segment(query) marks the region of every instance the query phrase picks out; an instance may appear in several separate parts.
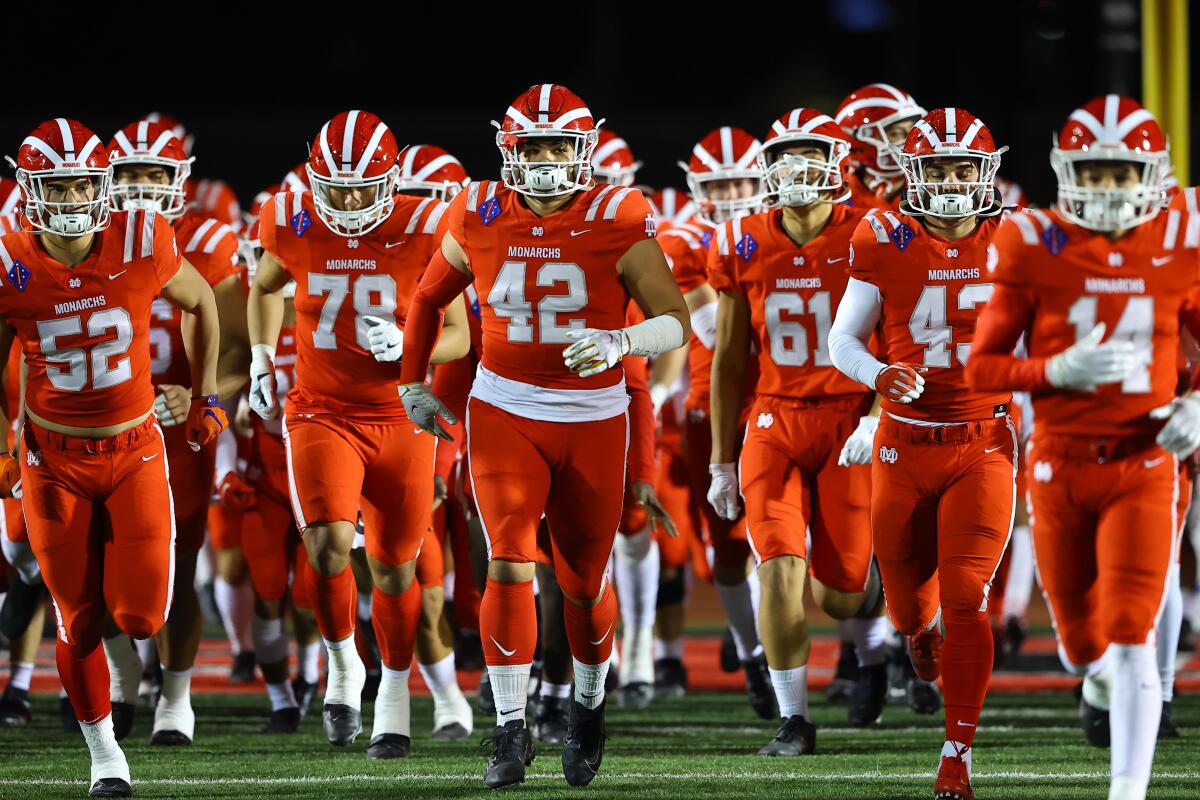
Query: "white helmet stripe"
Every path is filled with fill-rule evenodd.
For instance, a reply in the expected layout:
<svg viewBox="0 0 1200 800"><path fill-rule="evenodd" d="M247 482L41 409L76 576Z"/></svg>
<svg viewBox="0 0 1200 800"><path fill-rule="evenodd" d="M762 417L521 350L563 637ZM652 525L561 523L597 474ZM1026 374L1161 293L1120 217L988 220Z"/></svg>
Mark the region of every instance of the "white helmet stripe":
<svg viewBox="0 0 1200 800"><path fill-rule="evenodd" d="M590 110L586 107L572 110L561 115L555 122L558 128L565 128L565 126L579 119L592 116Z"/></svg>
<svg viewBox="0 0 1200 800"><path fill-rule="evenodd" d="M63 160L61 156L56 152L44 141L36 137L29 136L22 142L22 146L28 145L36 149L40 152L56 167L62 164Z"/></svg>
<svg viewBox="0 0 1200 800"><path fill-rule="evenodd" d="M787 127L790 128L796 128L799 124L799 120L802 109L796 108L789 113Z"/></svg>
<svg viewBox="0 0 1200 800"><path fill-rule="evenodd" d="M367 168L379 143L384 135L388 130L387 125L381 122L374 131L354 171L361 177Z"/></svg>
<svg viewBox="0 0 1200 800"><path fill-rule="evenodd" d="M553 84L542 84L540 88L538 110L539 114L547 114L550 110L549 105Z"/></svg>
<svg viewBox="0 0 1200 800"><path fill-rule="evenodd" d="M406 149L403 155L403 160L401 166L401 175L412 175L413 163L418 152L422 147L422 145L415 145Z"/></svg>
<svg viewBox="0 0 1200 800"><path fill-rule="evenodd" d="M1106 132L1115 130L1118 124L1118 117L1120 97L1115 94L1108 94L1105 98L1104 115L1103 126Z"/></svg>
<svg viewBox="0 0 1200 800"><path fill-rule="evenodd" d="M915 127L921 132L929 142L932 147L937 148L941 147L942 143L936 131L923 119L916 123Z"/></svg>
<svg viewBox="0 0 1200 800"><path fill-rule="evenodd" d="M102 145L98 137L93 135L78 153L76 157L79 162L85 162L97 148L101 148Z"/></svg>
<svg viewBox="0 0 1200 800"><path fill-rule="evenodd" d="M898 111L902 108L903 104L897 101L885 98L875 98L873 97L856 100L845 107L841 111L838 115L838 119L840 120L852 115L860 109L866 107L880 107Z"/></svg>
<svg viewBox="0 0 1200 800"><path fill-rule="evenodd" d="M131 156L135 153L136 149L122 130L117 132L114 137L120 148L127 156Z"/></svg>
<svg viewBox="0 0 1200 800"><path fill-rule="evenodd" d="M807 133L826 123L833 123L832 119L826 115L822 114L810 120L801 127L799 132L803 133Z"/></svg>
<svg viewBox="0 0 1200 800"><path fill-rule="evenodd" d="M415 180L425 180L431 175L446 166L452 164L460 164L456 158L449 154L443 154L421 168L417 173L411 177Z"/></svg>
<svg viewBox="0 0 1200 800"><path fill-rule="evenodd" d="M1154 120L1153 114L1149 111L1143 108L1133 112L1123 119L1117 126L1114 135L1118 140L1122 140L1135 128L1139 125L1148 120Z"/></svg>
<svg viewBox="0 0 1200 800"><path fill-rule="evenodd" d="M898 102L903 103L908 102L908 96L890 84L882 83L877 83L875 84L871 84L871 86L887 92L893 96Z"/></svg>
<svg viewBox="0 0 1200 800"><path fill-rule="evenodd" d="M322 156L326 162L327 168L331 173L337 169L337 164L329 144L329 124L328 122L323 125L318 139L322 150Z"/></svg>
<svg viewBox="0 0 1200 800"><path fill-rule="evenodd" d="M1083 109L1077 109L1070 114L1069 119L1078 122L1088 129L1089 131L1098 142L1107 142L1108 140L1105 129L1097 118L1089 112Z"/></svg>
<svg viewBox="0 0 1200 800"><path fill-rule="evenodd" d="M627 147L626 141L618 137L607 142L597 147L593 154L593 161L601 163L616 151Z"/></svg>
<svg viewBox="0 0 1200 800"><path fill-rule="evenodd" d="M56 122L59 128L63 146L63 156L74 155L75 149L74 139L68 121L64 118L56 118Z"/></svg>
<svg viewBox="0 0 1200 800"><path fill-rule="evenodd" d="M156 156L160 154L165 147L169 144L171 140L175 138L174 134L168 130L164 130L160 134L156 141L149 148L149 153Z"/></svg>
<svg viewBox="0 0 1200 800"><path fill-rule="evenodd" d="M954 142L957 138L957 128L956 109L952 107L944 108L944 112L946 123L946 137L948 142Z"/></svg>
<svg viewBox="0 0 1200 800"><path fill-rule="evenodd" d="M149 121L144 120L138 123L137 133L136 136L139 146L143 148L147 146Z"/></svg>
<svg viewBox="0 0 1200 800"><path fill-rule="evenodd" d="M693 150L693 155L711 170L720 170L721 165L713 156L698 143Z"/></svg>
<svg viewBox="0 0 1200 800"><path fill-rule="evenodd" d="M534 128L536 124L513 106L509 106L506 116L511 118L519 127L527 129Z"/></svg>
<svg viewBox="0 0 1200 800"><path fill-rule="evenodd" d="M788 131L788 126L784 125L780 120L776 120L772 125L772 132L780 136L785 135Z"/></svg>
<svg viewBox="0 0 1200 800"><path fill-rule="evenodd" d="M747 168L754 164L757 158L760 147L758 140L752 140L745 153L739 158L734 166L739 169Z"/></svg>
<svg viewBox="0 0 1200 800"><path fill-rule="evenodd" d="M959 141L960 144L965 147L970 147L977 135L984 128L982 121L975 119L964 133Z"/></svg>
<svg viewBox="0 0 1200 800"><path fill-rule="evenodd" d="M358 115L358 110L351 110L347 116L343 133L343 140L341 150L342 171L351 169L353 154L353 147L354 135L356 131Z"/></svg>
<svg viewBox="0 0 1200 800"><path fill-rule="evenodd" d="M729 126L724 126L719 129L719 135L721 147L721 153L720 164L727 165L734 161L734 157L732 139L732 130Z"/></svg>

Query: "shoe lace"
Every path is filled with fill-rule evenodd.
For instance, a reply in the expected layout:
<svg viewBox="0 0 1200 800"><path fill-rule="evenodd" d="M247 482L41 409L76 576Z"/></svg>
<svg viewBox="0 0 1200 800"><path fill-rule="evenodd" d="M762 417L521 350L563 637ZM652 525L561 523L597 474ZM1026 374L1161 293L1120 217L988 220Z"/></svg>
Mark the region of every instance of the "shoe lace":
<svg viewBox="0 0 1200 800"><path fill-rule="evenodd" d="M493 744L492 760L495 761L501 757L516 749L516 735L521 729L520 728L510 729L505 728L498 734L481 739L480 745L485 747Z"/></svg>

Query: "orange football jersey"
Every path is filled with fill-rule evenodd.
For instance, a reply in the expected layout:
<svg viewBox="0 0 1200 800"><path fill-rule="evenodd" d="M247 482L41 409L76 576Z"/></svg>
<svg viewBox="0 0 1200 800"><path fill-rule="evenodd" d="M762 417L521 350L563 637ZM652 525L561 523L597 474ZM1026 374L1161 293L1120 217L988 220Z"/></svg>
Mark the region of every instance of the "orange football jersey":
<svg viewBox="0 0 1200 800"><path fill-rule="evenodd" d="M287 413L332 413L379 422L403 420L406 414L397 393L401 362L380 363L370 352L364 315L396 320L401 327L417 284L433 252L435 231L446 206L434 199L403 195L395 197L395 208L384 222L364 236L349 238L334 233L316 215L311 192L278 192L260 210L260 242L276 258L296 281L295 295L297 360L294 385L287 397Z"/></svg>
<svg viewBox="0 0 1200 800"><path fill-rule="evenodd" d="M135 419L150 410L155 399L150 372L149 332L152 303L164 284L177 273L181 260L171 224L155 213L139 212L112 212L110 226L96 234L90 255L73 269L49 257L35 234L23 231L0 237L0 316L15 328L28 368L25 403L33 414L57 424L85 427L109 426Z"/></svg>
<svg viewBox="0 0 1200 800"><path fill-rule="evenodd" d="M565 207L545 217L536 216L524 203L521 195L493 181L478 181L454 198L447 213L448 231L465 249L481 304L483 335L482 368L511 381L557 390L586 390L611 388L622 381L622 370L612 369L581 379L564 365L563 350L574 341L565 335L570 329L621 329L629 296L615 268L620 259L635 243L656 236L652 212L642 193L634 187L597 186L577 193Z"/></svg>
<svg viewBox="0 0 1200 800"><path fill-rule="evenodd" d="M685 295L708 281L707 269L708 253L717 230L700 222L694 217L687 222L669 227L659 234L659 241L680 290ZM689 383L685 406L690 409L702 409L707 412L709 407L713 353L693 332L688 349L688 375Z"/></svg>
<svg viewBox="0 0 1200 800"><path fill-rule="evenodd" d="M846 286L850 241L863 211L844 205L835 205L823 231L809 243L799 248L782 228L782 210L774 210L728 222L718 230L714 247L709 251L708 278L714 289L746 297L750 307L753 336L758 352L758 377L754 394L793 398L808 398L863 394L863 386L834 368L828 352L828 333Z"/></svg>
<svg viewBox="0 0 1200 800"><path fill-rule="evenodd" d="M878 211L863 217L852 236L849 276L876 286L882 298L881 332L885 363L904 362L924 371L925 386L921 397L910 404L900 404L885 398L882 407L894 416L936 422L970 421L1003 415L1012 399L1009 392L973 392L967 385L965 371L977 318L994 290L987 268L988 247L999 222L994 218L981 219L973 232L962 240L946 241L928 232L920 221L898 212Z"/></svg>
<svg viewBox="0 0 1200 800"><path fill-rule="evenodd" d="M1022 330L1027 330L1028 356L1039 379L1032 397L1037 430L1053 433L1101 436L1154 433L1163 423L1149 418L1149 412L1176 397L1178 385L1177 365L1181 320L1194 335L1200 335L1200 309L1189 299L1200 280L1200 216L1173 207L1116 240L1065 221L1055 211L1029 210L1012 214L1001 224L993 240L993 279L1024 306ZM1073 344L1101 322L1106 323L1106 339L1128 338L1140 349L1143 365L1123 383L1101 386L1094 392L1056 390L1044 381L1044 361Z"/></svg>
<svg viewBox="0 0 1200 800"><path fill-rule="evenodd" d="M237 239L231 227L217 220L188 212L173 223L176 238L183 255L212 287L239 273L237 262ZM150 334L152 379L155 384L191 385L191 376L181 332L182 312L164 299L158 298L153 303Z"/></svg>

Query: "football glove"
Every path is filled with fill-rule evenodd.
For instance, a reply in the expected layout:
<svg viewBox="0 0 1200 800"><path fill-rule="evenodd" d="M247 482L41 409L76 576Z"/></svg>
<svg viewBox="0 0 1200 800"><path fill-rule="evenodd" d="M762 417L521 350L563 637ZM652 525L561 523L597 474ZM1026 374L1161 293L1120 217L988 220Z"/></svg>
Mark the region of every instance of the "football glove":
<svg viewBox="0 0 1200 800"><path fill-rule="evenodd" d="M600 373L616 365L628 351L628 343L623 331L584 328L568 330L565 335L569 338L578 340L563 350L564 362L569 369L583 378Z"/></svg>
<svg viewBox="0 0 1200 800"><path fill-rule="evenodd" d="M273 362L275 354L274 348L267 345L253 345L252 350L252 361L250 369L250 388L248 398L251 409L264 419L272 419L278 416L280 411L276 393L276 382Z"/></svg>
<svg viewBox="0 0 1200 800"><path fill-rule="evenodd" d="M846 467L871 463L874 437L879 423L878 417L868 415L861 417L856 428L848 438L844 444L838 459L839 466Z"/></svg>
<svg viewBox="0 0 1200 800"><path fill-rule="evenodd" d="M1157 443L1169 452L1180 458L1185 458L1200 446L1200 396L1193 392L1150 411L1150 417L1167 421L1156 437Z"/></svg>
<svg viewBox="0 0 1200 800"><path fill-rule="evenodd" d="M256 504L255 489L234 471L230 471L223 478L217 490L221 504L228 510L244 512L254 508Z"/></svg>
<svg viewBox="0 0 1200 800"><path fill-rule="evenodd" d="M428 386L423 383L412 383L398 386L398 392L410 421L425 431L446 441L453 441L453 438L437 420L438 416L452 424L457 422L457 418L444 403L431 392Z"/></svg>
<svg viewBox="0 0 1200 800"><path fill-rule="evenodd" d="M203 397L193 397L186 424L187 443L194 452L198 452L203 446L215 441L221 432L229 426L226 413L219 403L218 395L214 394Z"/></svg>
<svg viewBox="0 0 1200 800"><path fill-rule="evenodd" d="M0 497L11 497L15 499L22 499L22 480L19 462L11 455L3 452L0 456Z"/></svg>
<svg viewBox="0 0 1200 800"><path fill-rule="evenodd" d="M709 464L711 480L707 498L719 517L728 521L732 521L738 518L740 505L736 463Z"/></svg>
<svg viewBox="0 0 1200 800"><path fill-rule="evenodd" d="M908 404L919 398L923 391L925 381L921 374L923 370L901 362L886 366L875 378L875 391L886 399L899 403Z"/></svg>
<svg viewBox="0 0 1200 800"><path fill-rule="evenodd" d="M1093 392L1097 386L1121 382L1128 378L1139 364L1135 346L1130 340L1116 339L1101 343L1106 330L1105 324L1100 322L1087 335L1065 350L1049 359L1046 366L1046 379L1054 387Z"/></svg>
<svg viewBox="0 0 1200 800"><path fill-rule="evenodd" d="M375 360L381 362L395 362L401 359L403 347L403 333L395 323L376 316L363 315L362 319L368 323L367 338L370 347L370 351L374 356Z"/></svg>

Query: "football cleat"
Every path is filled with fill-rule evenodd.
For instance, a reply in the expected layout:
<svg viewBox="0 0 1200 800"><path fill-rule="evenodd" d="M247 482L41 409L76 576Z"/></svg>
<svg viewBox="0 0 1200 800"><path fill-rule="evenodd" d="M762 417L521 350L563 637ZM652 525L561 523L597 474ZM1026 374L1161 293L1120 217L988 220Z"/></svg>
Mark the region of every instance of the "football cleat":
<svg viewBox="0 0 1200 800"><path fill-rule="evenodd" d="M120 778L102 778L94 782L89 791L89 797L129 797L133 796L133 791L131 785L126 781Z"/></svg>
<svg viewBox="0 0 1200 800"><path fill-rule="evenodd" d="M367 758L374 760L401 758L407 757L411 750L411 741L409 736L393 733L384 733L372 738L367 749Z"/></svg>
<svg viewBox="0 0 1200 800"><path fill-rule="evenodd" d="M974 795L966 762L960 756L942 756L935 783L934 792L934 800L974 800Z"/></svg>
<svg viewBox="0 0 1200 800"><path fill-rule="evenodd" d="M494 715L496 712L495 702L488 671L485 667L481 675L477 693L476 706L479 712L486 716Z"/></svg>
<svg viewBox="0 0 1200 800"><path fill-rule="evenodd" d="M906 688L906 701L911 711L924 715L934 715L942 708L942 696L937 684L923 681L915 676L909 679Z"/></svg>
<svg viewBox="0 0 1200 800"><path fill-rule="evenodd" d="M1005 624L1003 634L1005 655L1007 661L1014 662L1019 655L1021 648L1026 637L1026 625L1021 619L1015 616L1010 616Z"/></svg>
<svg viewBox="0 0 1200 800"><path fill-rule="evenodd" d="M269 734L292 734L298 731L301 718L301 709L297 707L287 707L279 709L272 710L267 723L259 729L258 733Z"/></svg>
<svg viewBox="0 0 1200 800"><path fill-rule="evenodd" d="M253 651L242 651L234 656L229 681L233 684L240 684L249 683L255 680L257 660Z"/></svg>
<svg viewBox="0 0 1200 800"><path fill-rule="evenodd" d="M878 722L887 699L888 687L887 665L881 664L868 666L861 669L850 696L848 715L849 724L856 727L868 727Z"/></svg>
<svg viewBox="0 0 1200 800"><path fill-rule="evenodd" d="M943 637L936 624L932 629L922 631L908 637L910 656L915 673L918 677L927 682L934 682L940 675L940 660Z"/></svg>
<svg viewBox="0 0 1200 800"><path fill-rule="evenodd" d="M826 701L831 704L843 704L852 702L852 696L856 683L860 678L856 651L853 642L841 641L839 656L834 677L826 691Z"/></svg>
<svg viewBox="0 0 1200 800"><path fill-rule="evenodd" d="M310 684L300 676L292 681L293 692L299 709L301 718L306 717L317 694L318 688L317 684Z"/></svg>
<svg viewBox="0 0 1200 800"><path fill-rule="evenodd" d="M484 777L485 784L490 788L499 788L523 782L525 778L526 767L533 762L535 755L531 737L524 720L514 720L494 729L493 736L483 740L484 744L492 743L493 748Z"/></svg>
<svg viewBox="0 0 1200 800"><path fill-rule="evenodd" d="M640 710L649 707L654 697L654 688L652 684L645 682L633 682L621 687L617 695L618 707L631 710Z"/></svg>
<svg viewBox="0 0 1200 800"><path fill-rule="evenodd" d="M745 690L751 706L762 719L775 719L779 717L779 709L775 693L771 681L765 655L761 654L756 657L742 662L745 681Z"/></svg>
<svg viewBox="0 0 1200 800"><path fill-rule="evenodd" d="M727 628L721 642L719 653L719 666L722 672L731 674L737 671L739 664L736 647L731 629Z"/></svg>
<svg viewBox="0 0 1200 800"><path fill-rule="evenodd" d="M1171 702L1166 700L1163 704L1157 738L1161 739L1170 738L1180 738L1180 733L1173 723L1171 713Z"/></svg>
<svg viewBox="0 0 1200 800"><path fill-rule="evenodd" d="M470 736L474 729L474 723L472 709L469 702L461 692L456 690L450 700L435 701L432 739L436 741L459 741L464 740Z"/></svg>
<svg viewBox="0 0 1200 800"><path fill-rule="evenodd" d="M113 701L111 705L114 736L117 742L121 741L131 733L134 725L136 704Z"/></svg>
<svg viewBox="0 0 1200 800"><path fill-rule="evenodd" d="M537 739L549 744L561 744L566 740L569 715L570 698L558 698L547 696L541 696L535 706L534 713L534 719L535 731Z"/></svg>
<svg viewBox="0 0 1200 800"><path fill-rule="evenodd" d="M655 692L657 697L680 698L687 694L687 671L681 659L668 657L655 660Z"/></svg>
<svg viewBox="0 0 1200 800"><path fill-rule="evenodd" d="M27 690L17 689L9 685L0 696L0 726L9 727L23 726L31 721L32 715L32 707Z"/></svg>
<svg viewBox="0 0 1200 800"><path fill-rule="evenodd" d="M191 746L195 731L195 714L188 698L176 703L169 703L162 698L156 708L153 728L149 743L154 746Z"/></svg>
<svg viewBox="0 0 1200 800"><path fill-rule="evenodd" d="M809 755L815 752L816 727L802 715L794 715L783 720L781 725L771 742L758 750L758 755L773 756L792 756Z"/></svg>
<svg viewBox="0 0 1200 800"><path fill-rule="evenodd" d="M446 742L463 741L470 737L471 731L460 723L456 722L451 722L434 730L431 735L431 740Z"/></svg>
<svg viewBox="0 0 1200 800"><path fill-rule="evenodd" d="M363 729L362 720L360 711L344 704L327 704L323 708L323 726L325 734L329 743L335 746L342 747L352 744Z"/></svg>
<svg viewBox="0 0 1200 800"><path fill-rule="evenodd" d="M164 729L153 732L149 740L149 744L153 746L166 746L171 747L192 745L192 739L182 732L175 730Z"/></svg>
<svg viewBox="0 0 1200 800"><path fill-rule="evenodd" d="M1080 698L1080 719L1083 732L1088 743L1099 748L1109 748L1111 743L1110 716L1109 711L1089 704L1085 699Z"/></svg>
<svg viewBox="0 0 1200 800"><path fill-rule="evenodd" d="M589 709L576 701L572 701L566 739L562 753L563 774L571 786L587 786L597 774L602 762L607 735L605 728L604 716L606 701L602 701L596 709Z"/></svg>

